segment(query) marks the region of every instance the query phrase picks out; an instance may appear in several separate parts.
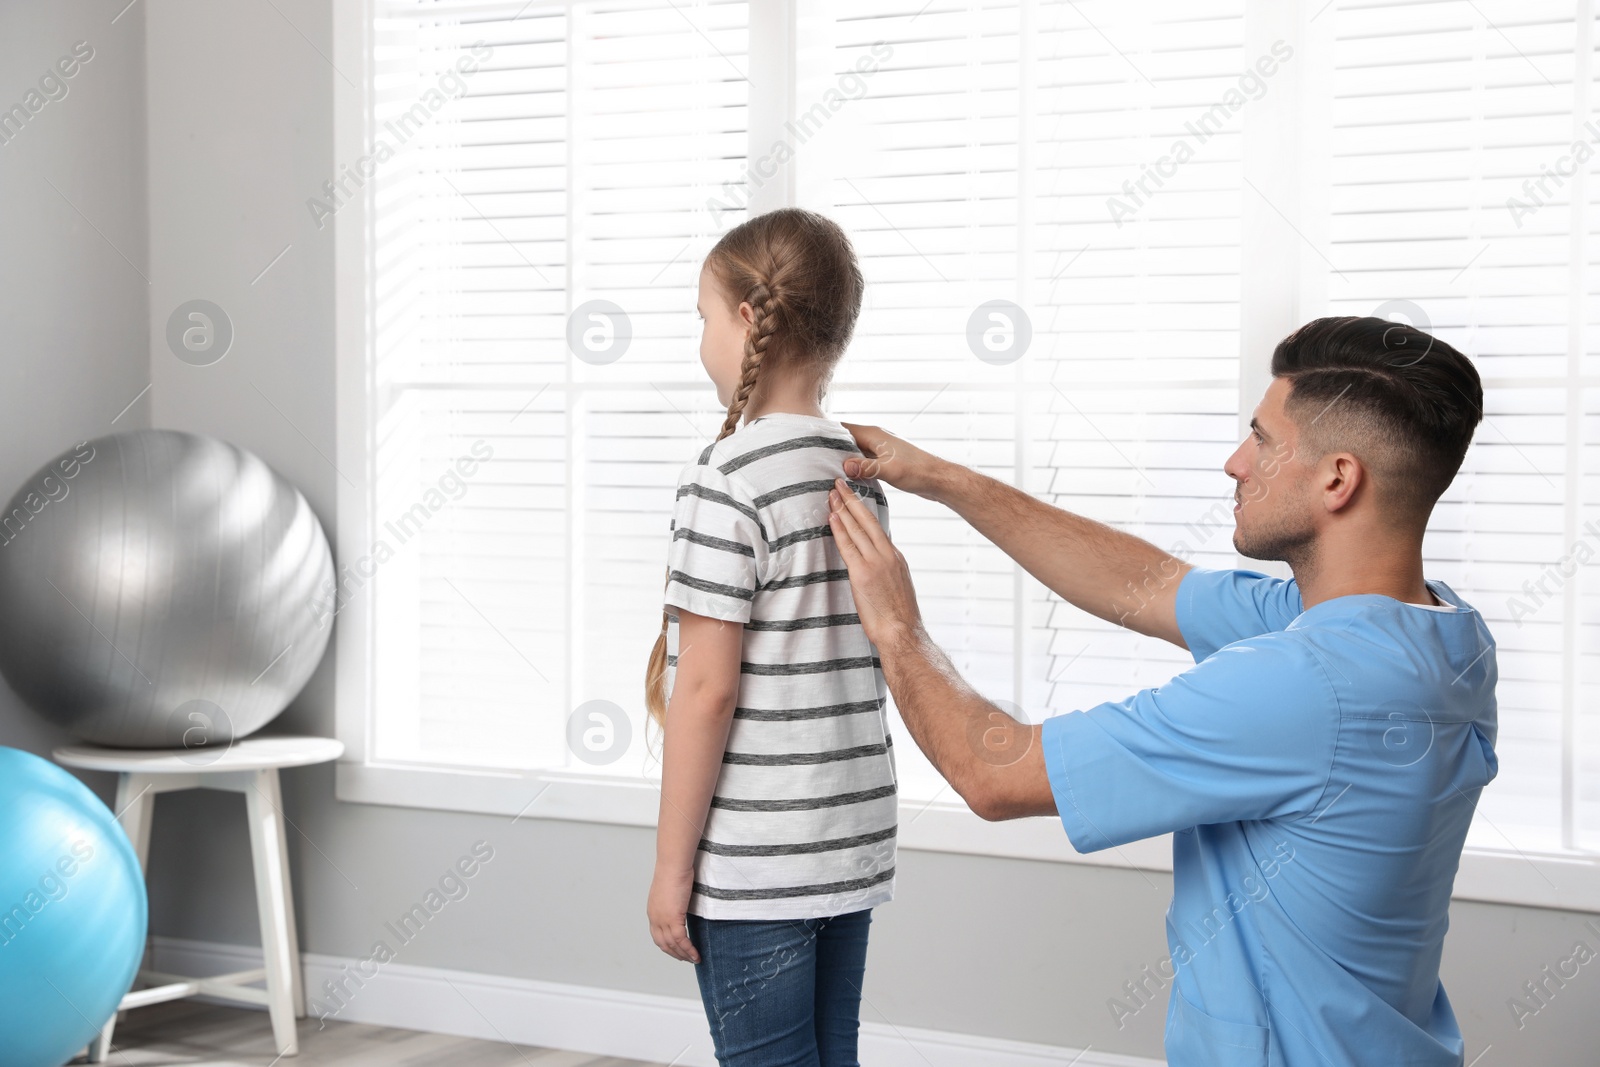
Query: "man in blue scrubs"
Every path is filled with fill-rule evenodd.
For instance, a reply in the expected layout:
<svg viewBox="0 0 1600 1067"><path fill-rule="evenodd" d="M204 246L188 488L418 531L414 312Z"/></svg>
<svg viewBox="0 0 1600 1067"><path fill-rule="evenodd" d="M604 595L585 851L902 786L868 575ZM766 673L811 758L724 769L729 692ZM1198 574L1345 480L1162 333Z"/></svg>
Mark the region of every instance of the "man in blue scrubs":
<svg viewBox="0 0 1600 1067"><path fill-rule="evenodd" d="M1424 579L1421 546L1432 507L1457 473L1482 411L1482 383L1467 357L1423 332L1377 318L1324 318L1301 327L1274 350L1271 384L1254 413L1250 434L1223 468L1236 481L1234 546L1246 557L1287 561L1295 578L1279 580L1246 570L1200 570L1145 541L1045 504L1011 487L935 457L875 427L850 427L868 460L846 460L847 476L874 477L948 505L1058 595L1101 618L1188 648L1197 664L1167 683L1118 701L1024 725L967 686L924 630L904 559L842 480L831 496L830 524L849 570L858 610L907 726L924 752L975 812L989 821L1055 813L1081 853L1173 832L1174 891L1166 927L1174 970L1165 1045L1171 1067L1286 1065L1290 1067L1461 1067L1464 1042L1437 973L1454 877L1478 795L1496 773L1495 645L1480 615L1443 583Z"/></svg>

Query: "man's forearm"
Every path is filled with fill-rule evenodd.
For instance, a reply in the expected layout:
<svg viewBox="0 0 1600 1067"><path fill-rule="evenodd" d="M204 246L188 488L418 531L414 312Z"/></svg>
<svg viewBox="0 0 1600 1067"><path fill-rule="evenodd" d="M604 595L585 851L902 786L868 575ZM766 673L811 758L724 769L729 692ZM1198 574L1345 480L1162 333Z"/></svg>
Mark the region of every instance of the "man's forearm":
<svg viewBox="0 0 1600 1067"><path fill-rule="evenodd" d="M885 677L905 725L926 757L975 813L990 821L1056 813L1039 741L1039 728L1016 720L985 699L962 679L949 660L920 626L904 629L877 647Z"/></svg>
<svg viewBox="0 0 1600 1067"><path fill-rule="evenodd" d="M1048 504L1016 488L954 463L944 462L927 495L949 507L1047 587L1067 601L1099 618L1184 646L1175 615L1176 589L1190 566L1143 539Z"/></svg>

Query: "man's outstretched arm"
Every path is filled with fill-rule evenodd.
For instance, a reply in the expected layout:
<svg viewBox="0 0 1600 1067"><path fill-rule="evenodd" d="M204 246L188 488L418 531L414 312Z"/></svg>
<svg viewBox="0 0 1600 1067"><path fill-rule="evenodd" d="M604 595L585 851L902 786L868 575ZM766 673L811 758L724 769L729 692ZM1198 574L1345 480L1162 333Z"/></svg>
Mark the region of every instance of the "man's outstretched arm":
<svg viewBox="0 0 1600 1067"><path fill-rule="evenodd" d="M1140 538L1045 503L1023 491L922 450L877 427L845 423L867 459L845 459L846 476L874 478L948 506L1048 588L1072 604L1100 618L1187 648L1176 619L1176 591L1190 565Z"/></svg>
<svg viewBox="0 0 1600 1067"><path fill-rule="evenodd" d="M857 611L867 635L877 648L887 682L905 723L924 754L976 814L990 821L1038 815L1055 815L1057 809L1046 770L1038 727L1019 722L986 700L966 683L924 630L906 562L871 513L842 479L830 494L830 525L848 569Z"/></svg>

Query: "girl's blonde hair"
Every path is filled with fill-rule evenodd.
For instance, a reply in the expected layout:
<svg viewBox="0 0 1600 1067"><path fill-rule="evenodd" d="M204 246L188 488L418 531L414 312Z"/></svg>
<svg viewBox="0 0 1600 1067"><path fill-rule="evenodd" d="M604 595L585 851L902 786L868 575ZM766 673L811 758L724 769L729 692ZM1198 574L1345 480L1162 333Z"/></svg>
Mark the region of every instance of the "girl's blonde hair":
<svg viewBox="0 0 1600 1067"><path fill-rule="evenodd" d="M836 223L814 212L786 207L748 220L723 235L705 261L733 310L748 302L754 315L746 337L739 381L732 395L718 441L735 431L762 374L768 371L816 376L819 402L850 339L861 306L864 282L850 239ZM666 705L667 630L669 617L664 609L661 630L649 657L646 680L646 709L659 726L664 723Z"/></svg>

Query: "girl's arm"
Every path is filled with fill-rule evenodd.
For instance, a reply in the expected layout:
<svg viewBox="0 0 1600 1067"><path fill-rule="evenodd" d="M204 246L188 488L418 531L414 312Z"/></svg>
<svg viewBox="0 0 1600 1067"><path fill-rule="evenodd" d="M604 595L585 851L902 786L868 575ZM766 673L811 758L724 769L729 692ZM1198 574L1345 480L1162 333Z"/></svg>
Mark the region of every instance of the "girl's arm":
<svg viewBox="0 0 1600 1067"><path fill-rule="evenodd" d="M661 950L678 959L698 964L699 955L687 936L686 913L692 890L696 855L720 770L739 689L743 626L679 609L679 654L664 728L662 781L655 871L647 906L652 938Z"/></svg>

